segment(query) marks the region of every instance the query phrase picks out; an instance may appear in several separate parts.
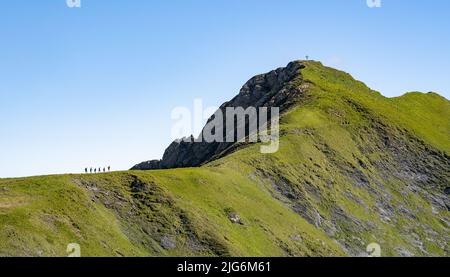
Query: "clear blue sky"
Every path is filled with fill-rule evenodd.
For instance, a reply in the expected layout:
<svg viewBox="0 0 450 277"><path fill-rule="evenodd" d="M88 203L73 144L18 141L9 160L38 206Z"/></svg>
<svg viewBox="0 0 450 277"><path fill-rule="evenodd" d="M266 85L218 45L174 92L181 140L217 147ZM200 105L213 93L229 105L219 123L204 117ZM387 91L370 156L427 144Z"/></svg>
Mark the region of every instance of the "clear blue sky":
<svg viewBox="0 0 450 277"><path fill-rule="evenodd" d="M346 71L387 96L396 96L408 91L435 91L450 99L450 0L382 0L382 8L367 8L366 0L325 1L275 0L83 0L81 9L68 9L64 0L14 0L2 1L0 11L0 177L24 176L40 174L80 172L84 167L110 165L115 169L127 169L137 162L160 157L171 140L170 131L173 123L170 116L172 109L177 106L192 107L194 98L202 98L206 105L218 105L234 96L249 77L287 64L290 60L303 59L305 55Z"/></svg>

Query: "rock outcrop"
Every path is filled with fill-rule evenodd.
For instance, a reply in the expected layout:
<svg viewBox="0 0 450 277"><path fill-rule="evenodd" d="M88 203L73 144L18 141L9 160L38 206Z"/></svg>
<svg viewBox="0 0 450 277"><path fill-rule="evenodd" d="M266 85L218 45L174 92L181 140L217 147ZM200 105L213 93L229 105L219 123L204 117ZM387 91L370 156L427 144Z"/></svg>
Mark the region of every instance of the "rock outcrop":
<svg viewBox="0 0 450 277"><path fill-rule="evenodd" d="M303 93L301 70L304 66L301 61L295 61L288 64L286 67L277 69L265 74L258 75L250 79L242 88L239 94L230 101L221 105L218 112L222 112L224 116L224 124L226 120L225 111L227 107L241 107L245 109L252 107L258 108L263 107L279 107L281 113L285 111L295 103ZM203 131L197 139L192 136L188 139L183 139L175 141L166 149L162 159L143 162L134 166L131 170L148 170L191 167L199 166L218 157L222 156L226 153L239 141L244 138L237 137L234 142L214 142L198 141L203 135ZM236 122L235 127L245 123L246 134L251 134L256 130L252 130L247 122ZM222 134L224 139L227 133L235 130L228 130L224 127ZM209 124L214 118L214 114L208 121Z"/></svg>

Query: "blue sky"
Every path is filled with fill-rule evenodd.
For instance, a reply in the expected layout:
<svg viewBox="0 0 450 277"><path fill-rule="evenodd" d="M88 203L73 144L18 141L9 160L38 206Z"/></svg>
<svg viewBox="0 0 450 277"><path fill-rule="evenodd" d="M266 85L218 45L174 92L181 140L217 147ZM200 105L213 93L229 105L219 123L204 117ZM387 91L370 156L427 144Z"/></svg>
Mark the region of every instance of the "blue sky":
<svg viewBox="0 0 450 277"><path fill-rule="evenodd" d="M382 8L368 8L365 0L326 0L320 1L276 0L81 0L82 8L68 9L64 0L16 0L2 2L0 12L0 177L24 176L55 173L77 173L87 166L112 166L114 170L127 169L137 162L160 157L171 140L170 132L173 122L170 116L172 109L178 106L192 107L195 98L201 98L206 105L218 105L234 96L250 77L287 64L291 60L302 59L307 55L326 64L346 71L387 96L396 96L408 91L435 91L450 99L450 17L450 0L382 0Z"/></svg>

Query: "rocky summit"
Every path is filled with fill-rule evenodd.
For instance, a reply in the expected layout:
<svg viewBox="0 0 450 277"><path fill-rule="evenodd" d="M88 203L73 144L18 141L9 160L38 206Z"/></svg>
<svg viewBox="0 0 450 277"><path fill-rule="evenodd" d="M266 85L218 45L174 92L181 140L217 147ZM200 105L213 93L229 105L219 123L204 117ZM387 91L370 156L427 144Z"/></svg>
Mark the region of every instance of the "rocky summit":
<svg viewBox="0 0 450 277"><path fill-rule="evenodd" d="M378 249L381 256L449 256L450 228L450 102L436 93L409 92L400 97L388 98L345 73L313 61L295 61L285 67L253 78L245 84L237 96L220 107L280 107L280 136L279 151L269 154L259 152L260 142L243 142L237 143L176 141L169 146L162 159L139 164L129 171L97 174L47 176L11 179L0 179L0 256L66 256L67 243L79 243L83 256L366 256L372 253L369 249Z"/></svg>
<svg viewBox="0 0 450 277"><path fill-rule="evenodd" d="M230 101L222 104L219 109L226 116L226 108L231 107L235 108L240 107L246 109L249 107L261 108L259 107L279 107L282 113L286 111L295 104L298 99L304 94L305 84L303 84L300 72L300 70L306 66L300 61L296 61L288 64L286 67L277 69L265 74L258 75L249 80L242 88L237 96ZM224 155L230 151L238 143L232 142L226 142L225 136L227 132L225 127L222 135L224 142L197 142L197 138L192 137L188 141L180 139L173 142L166 150L161 160L146 161L134 166L131 170L145 170L193 167L201 165ZM251 134L253 130L246 123L246 134ZM214 114L208 121L208 123L214 118ZM226 117L222 120L226 122ZM240 124L236 122L236 127ZM235 120L243 120L239 118Z"/></svg>

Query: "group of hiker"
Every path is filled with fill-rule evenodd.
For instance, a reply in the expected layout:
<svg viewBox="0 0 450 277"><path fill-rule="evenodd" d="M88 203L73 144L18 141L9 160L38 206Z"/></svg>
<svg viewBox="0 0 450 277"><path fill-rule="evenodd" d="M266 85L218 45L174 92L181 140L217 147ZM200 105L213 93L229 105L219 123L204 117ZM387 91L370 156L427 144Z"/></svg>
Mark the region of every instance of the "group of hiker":
<svg viewBox="0 0 450 277"><path fill-rule="evenodd" d="M107 167L105 167L101 168L101 167L97 169L98 168L91 168L93 167L87 168L86 166L85 171L86 175L88 173L99 173L104 172L104 173L108 171L109 173L111 169L111 167L109 166Z"/></svg>

